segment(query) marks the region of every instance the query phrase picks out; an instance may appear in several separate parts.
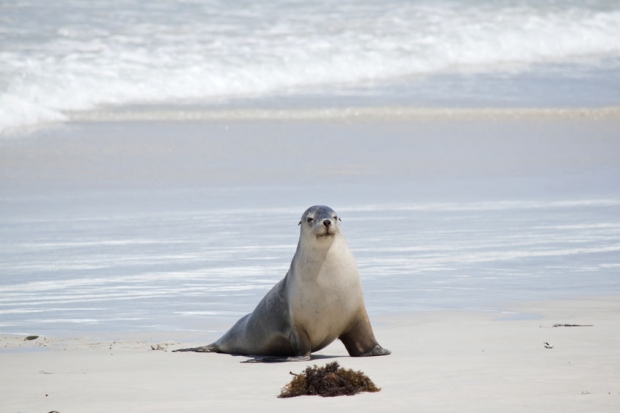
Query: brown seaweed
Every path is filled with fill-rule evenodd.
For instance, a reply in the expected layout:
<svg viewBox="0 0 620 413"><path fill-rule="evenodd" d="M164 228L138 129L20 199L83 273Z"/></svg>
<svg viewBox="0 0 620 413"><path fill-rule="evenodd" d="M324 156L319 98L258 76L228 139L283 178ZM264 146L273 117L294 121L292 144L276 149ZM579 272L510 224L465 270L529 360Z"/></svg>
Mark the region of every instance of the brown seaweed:
<svg viewBox="0 0 620 413"><path fill-rule="evenodd" d="M297 374L292 373L294 377L281 391L279 398L283 398L294 397L304 395L318 395L324 397L331 397L345 395L354 395L361 392L377 392L381 390L362 372L341 368L337 362L332 362L323 367L307 367L304 372Z"/></svg>

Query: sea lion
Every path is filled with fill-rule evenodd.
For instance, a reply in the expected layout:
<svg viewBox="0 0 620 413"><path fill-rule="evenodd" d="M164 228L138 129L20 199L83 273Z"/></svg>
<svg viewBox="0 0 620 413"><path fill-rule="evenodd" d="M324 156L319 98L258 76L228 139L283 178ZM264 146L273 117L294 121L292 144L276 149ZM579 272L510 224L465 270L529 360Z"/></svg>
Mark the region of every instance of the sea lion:
<svg viewBox="0 0 620 413"><path fill-rule="evenodd" d="M389 355L390 351L381 347L376 340L365 307L360 279L354 258L339 227L339 219L334 211L326 206L312 206L303 213L300 223L300 236L297 248L286 276L271 289L259 303L253 312L243 317L218 340L206 346L176 350L177 351L214 352L257 357L254 361L310 360L311 353L322 349L338 338L342 341L350 355L355 357Z"/></svg>

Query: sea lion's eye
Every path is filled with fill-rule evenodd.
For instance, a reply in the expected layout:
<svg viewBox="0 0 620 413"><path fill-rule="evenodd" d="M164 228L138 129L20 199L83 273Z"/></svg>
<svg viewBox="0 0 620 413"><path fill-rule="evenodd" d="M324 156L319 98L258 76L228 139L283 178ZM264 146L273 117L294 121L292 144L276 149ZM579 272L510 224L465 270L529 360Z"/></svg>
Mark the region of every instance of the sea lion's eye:
<svg viewBox="0 0 620 413"><path fill-rule="evenodd" d="M308 223L312 223L313 219L312 217L308 217L307 220Z"/></svg>
<svg viewBox="0 0 620 413"><path fill-rule="evenodd" d="M341 221L341 220L338 216L334 216L333 219L336 221Z"/></svg>

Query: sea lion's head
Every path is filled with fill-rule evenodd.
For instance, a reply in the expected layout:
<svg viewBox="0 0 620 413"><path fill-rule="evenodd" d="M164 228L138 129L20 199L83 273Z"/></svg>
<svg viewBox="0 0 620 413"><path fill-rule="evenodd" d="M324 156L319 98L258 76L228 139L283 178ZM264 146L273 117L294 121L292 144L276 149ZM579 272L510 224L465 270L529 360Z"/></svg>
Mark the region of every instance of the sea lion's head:
<svg viewBox="0 0 620 413"><path fill-rule="evenodd" d="M309 208L303 213L301 220L299 224L302 228L302 233L311 233L318 239L329 239L340 233L340 229L338 223L340 220L334 210L326 206L317 205Z"/></svg>

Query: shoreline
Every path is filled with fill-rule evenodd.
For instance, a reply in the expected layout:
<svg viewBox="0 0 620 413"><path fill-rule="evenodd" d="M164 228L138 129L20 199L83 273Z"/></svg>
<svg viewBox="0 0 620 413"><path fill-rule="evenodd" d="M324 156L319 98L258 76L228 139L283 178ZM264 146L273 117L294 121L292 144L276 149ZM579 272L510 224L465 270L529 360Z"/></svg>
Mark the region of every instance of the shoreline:
<svg viewBox="0 0 620 413"><path fill-rule="evenodd" d="M79 348L86 344L94 348L97 342L104 346L112 342L130 342L140 346L148 346L166 343L166 346L197 346L214 341L227 331L244 313L240 311L239 316L227 319L221 318L213 319L205 318L205 323L211 326L204 329L192 328L176 330L141 330L127 331L95 330L81 335L66 331L55 334L39 334L36 330L22 333L0 332L0 351L15 351L46 350L55 351L60 349L64 351L63 346ZM369 314L373 327L389 325L395 320L408 319L434 319L449 318L452 314L478 316L494 322L533 321L554 317L548 314L550 309L561 308L564 304L573 302L582 303L591 303L600 300L607 301L620 300L620 294L594 294L583 295L568 294L561 297L533 300L516 300L497 303L490 303L488 309L452 309L448 308L430 309L422 309L414 311L388 312ZM26 340L30 336L37 336L37 340Z"/></svg>
<svg viewBox="0 0 620 413"><path fill-rule="evenodd" d="M82 336L69 333L54 335L37 335L37 340L26 340L26 337L36 335L36 331L31 333L0 333L0 351L10 351L16 349L21 351L36 350L61 350L64 342L68 347L83 342L92 347L97 342L105 346L109 342L130 342L142 346L147 346L165 343L169 346L199 345L206 340L215 340L228 330L236 320L231 322L218 319L211 328L202 330L197 329L179 330L144 330L124 332L106 331L95 331ZM493 322L544 321L548 319L566 317L584 322L579 315L563 311L571 303L576 303L580 306L589 304L595 307L598 302L607 302L620 301L620 294L600 294L574 295L540 300L519 300L497 303L489 310L465 309L436 309L402 312L395 312L370 315L373 327L389 325L402 319L427 319L435 320L449 317L453 315L466 315L485 318Z"/></svg>
<svg viewBox="0 0 620 413"><path fill-rule="evenodd" d="M257 403L274 412L289 411L292 402L299 411L309 411L321 407L344 407L366 412L388 407L394 410L485 412L506 411L613 411L620 400L620 356L617 351L620 340L620 300L618 296L595 296L580 299L524 303L507 306L518 311L537 312L541 319L498 320L495 314L460 311L373 317L373 325L378 341L393 352L389 357L350 358L341 343L334 343L316 354L310 363L243 364L245 358L219 354L172 353L168 351L195 343L173 341L150 342L138 337L107 341L74 338L63 341L49 340L45 351L26 351L17 347L7 350L8 341L24 339L0 337L0 355L5 372L0 379L6 411L72 411L89 412L113 410L150 411L194 411L206 407L226 411L239 410ZM336 360L344 367L363 371L383 390L378 393L336 398L304 397L282 400L275 397L291 377L289 371L300 372L308 365L321 365ZM581 327L553 327L554 324L593 325ZM26 343L34 348L40 338ZM554 348L544 348L547 342Z"/></svg>

